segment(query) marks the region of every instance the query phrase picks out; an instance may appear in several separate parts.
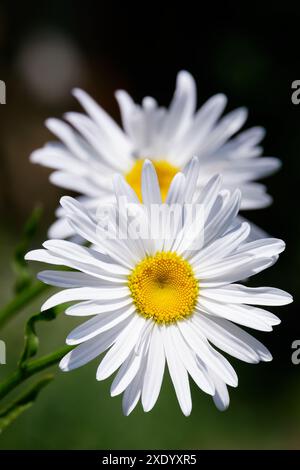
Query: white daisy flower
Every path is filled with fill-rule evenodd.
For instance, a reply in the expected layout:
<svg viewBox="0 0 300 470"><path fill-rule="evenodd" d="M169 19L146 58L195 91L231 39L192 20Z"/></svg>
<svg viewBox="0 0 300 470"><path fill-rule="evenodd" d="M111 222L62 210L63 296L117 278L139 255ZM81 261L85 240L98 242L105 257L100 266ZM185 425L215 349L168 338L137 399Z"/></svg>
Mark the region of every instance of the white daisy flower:
<svg viewBox="0 0 300 470"><path fill-rule="evenodd" d="M81 194L79 201L92 212L105 199L113 197L112 176L116 171L122 173L133 189L141 196L140 179L144 158L151 159L156 169L163 199L166 195L171 181L175 174L186 166L193 156L197 155L201 162L197 186L203 187L212 176L218 173L223 175L224 188L231 190L239 188L242 194L241 209L255 209L262 208L270 204L271 198L266 192L265 186L253 181L273 173L280 165L280 161L272 157L257 158L262 154L262 148L259 144L264 135L264 128L254 127L235 135L245 123L248 111L244 108L237 109L220 118L228 100L223 94L218 94L210 98L200 109L196 111L196 86L193 78L187 71L181 71L178 75L174 96L168 109L159 106L153 98L147 97L143 99L142 105L136 105L125 91L117 91L116 96L120 107L123 126L123 131L102 108L84 91L77 89L73 91L74 95L80 102L87 114L72 112L65 114L66 122L56 119L48 119L45 124L61 141L61 143L50 143L32 153L31 160L56 170L50 176L51 182L58 186ZM64 238L73 235L73 230L66 221L64 208L60 208L57 213L59 220L50 228L49 237Z"/></svg>
<svg viewBox="0 0 300 470"><path fill-rule="evenodd" d="M138 237L104 237L99 229L99 219L74 198L62 197L61 204L73 231L93 246L87 247L65 240L50 240L44 243L44 248L27 253L26 259L69 267L74 271L43 271L37 276L45 283L64 289L54 294L43 304L42 311L66 302L77 302L66 309L68 315L93 317L71 331L67 338L67 344L77 346L62 359L60 366L64 372L80 367L107 351L97 370L97 380L103 380L116 373L111 386L111 396L123 393L123 408L125 415L130 414L140 400L145 411L151 410L158 398L167 365L182 412L186 415L191 414L192 405L189 375L205 393L212 395L216 406L222 410L229 406L228 386L236 387L238 383L236 372L219 350L246 362L270 361L272 356L265 346L236 324L268 332L281 321L273 314L257 305L284 305L293 301L289 294L279 289L267 287L250 288L236 282L253 275L274 264L285 246L283 241L271 238L246 243L250 228L248 223L236 222L240 204L240 192L222 191L220 177L212 177L200 192L196 191L198 159L193 159L185 174L179 173L174 177L167 195L166 203L162 205L161 192L154 167L148 159L144 164L142 174L142 205L135 193L122 176L115 176L114 183L117 198L124 197L128 203L137 205L141 210L144 228L153 226L154 222L150 209L154 206L166 208L165 217L174 202L181 207L193 200L193 207L200 203L203 210L202 225L186 217L176 229L176 236L156 238ZM198 236L203 240L199 250L193 247Z"/></svg>

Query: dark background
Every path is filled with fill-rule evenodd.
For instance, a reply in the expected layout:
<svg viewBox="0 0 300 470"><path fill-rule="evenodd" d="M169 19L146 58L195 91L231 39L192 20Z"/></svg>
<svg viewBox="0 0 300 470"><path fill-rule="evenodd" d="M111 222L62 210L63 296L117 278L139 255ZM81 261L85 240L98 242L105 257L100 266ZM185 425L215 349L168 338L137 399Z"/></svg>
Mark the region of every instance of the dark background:
<svg viewBox="0 0 300 470"><path fill-rule="evenodd" d="M124 88L139 102L145 94L155 96L162 105L168 104L174 89L176 74L181 68L189 70L197 81L200 105L213 93L224 92L229 98L228 110L245 104L250 110L247 126L262 125L268 130L264 141L265 155L280 157L283 163L281 171L265 181L275 201L269 209L248 213L247 217L261 226L271 234L286 241L287 249L275 266L255 279L255 285L273 285L287 290L295 296L295 304L271 310L282 318L282 324L271 334L255 333L270 349L275 357L272 363L253 366L232 361L239 373L240 387L231 392L232 402L229 410L223 414L217 411L208 397L193 389L194 408L192 416L187 419L181 415L168 380L156 408L146 416L140 409L127 419L121 415L120 399L111 399L108 394L109 383L97 383L94 378L96 363L70 374L58 374L56 381L43 392L33 409L25 414L0 437L0 448L262 448L300 448L300 367L291 363L291 343L300 337L300 324L298 307L300 244L299 233L300 107L291 103L291 83L300 77L299 37L300 23L300 9L296 3L285 2L279 6L266 2L236 5L230 2L204 4L200 2L146 3L89 1L54 0L45 2L1 1L0 6L0 78L7 83L7 104L0 107L0 205L1 217L0 242L1 268L0 299L3 304L9 299L12 275L10 261L21 227L36 203L41 202L44 207L44 216L36 246L46 237L46 232L61 193L48 182L48 170L31 165L28 160L29 153L51 138L43 123L48 116L60 117L64 112L78 108L70 93L73 86L81 86L89 92L118 120L119 116L114 94L115 89ZM13 369L22 343L22 326L30 310L11 323L0 335L8 344L8 364L0 368L0 378ZM62 344L66 333L72 326L70 318L59 318L53 326L40 327L42 344L46 351Z"/></svg>

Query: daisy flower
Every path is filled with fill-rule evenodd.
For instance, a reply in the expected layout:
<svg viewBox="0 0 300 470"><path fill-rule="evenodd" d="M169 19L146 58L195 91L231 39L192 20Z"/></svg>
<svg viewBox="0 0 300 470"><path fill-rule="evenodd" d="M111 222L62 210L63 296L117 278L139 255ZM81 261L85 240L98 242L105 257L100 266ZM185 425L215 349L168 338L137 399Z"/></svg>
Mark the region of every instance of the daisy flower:
<svg viewBox="0 0 300 470"><path fill-rule="evenodd" d="M66 113L64 121L56 119L47 119L46 124L49 129L61 142L49 143L32 153L31 160L55 170L49 178L52 183L67 190L71 190L80 194L79 200L89 211L95 211L99 203L113 197L112 175L117 171L122 174L141 199L141 172L145 158L152 160L156 170L163 199L167 193L171 180L178 171L182 171L195 154L200 159L200 169L198 177L198 187L202 188L214 174L222 174L224 188L231 190L239 188L242 194L241 209L260 209L270 204L271 198L266 192L265 186L253 181L273 173L280 165L280 161L272 157L259 158L263 148L259 145L264 135L264 128L254 127L237 134L246 121L248 111L244 108L239 108L221 117L227 102L225 95L217 93L196 111L196 86L193 78L186 70L178 73L174 96L168 109L162 107L151 97L145 97L141 105L135 104L129 95L124 91L116 91L116 97L120 107L123 129L119 127L105 111L86 93L78 88L72 92L88 114L73 112ZM50 229L49 236L56 238L68 238L74 234L73 230L66 220L64 208L59 208L57 212L58 219Z"/></svg>
<svg viewBox="0 0 300 470"><path fill-rule="evenodd" d="M67 308L66 314L91 318L75 328L67 337L67 344L77 346L62 359L60 366L64 372L80 367L107 351L97 370L97 380L103 380L116 373L111 386L111 396L123 393L123 410L126 416L134 409L140 398L144 411L150 411L158 399L166 365L169 371L182 412L188 416L192 408L189 375L205 393L212 395L216 406L223 411L229 404L228 386L236 387L238 383L236 372L219 350L246 362L270 361L272 356L265 346L236 324L268 332L281 321L273 314L257 305L285 305L293 300L289 294L276 288L264 287L250 288L236 282L253 275L274 264L285 246L282 240L270 238L246 243L250 228L247 222L240 223L236 219L240 204L240 193L237 189L233 194L221 189L221 179L215 176L198 193L196 189L199 160L193 159L185 174L179 172L172 181L164 204L162 204L161 191L154 165L147 159L142 169L142 204L126 180L120 175L114 177L114 185L117 198L123 197L126 202L140 208L144 228L153 226L152 207L165 208L164 218L174 203L183 209L188 202L193 206L200 203L203 211L201 227L199 221L184 216L183 223L175 227L175 237L104 237L96 217L74 198L62 197L61 204L73 231L92 245L87 247L65 240L50 240L44 243L44 248L29 252L25 259L69 267L72 271L49 270L40 272L38 276L45 283L63 288L44 303L42 311L66 302L77 302ZM194 242L199 236L202 241L199 249Z"/></svg>

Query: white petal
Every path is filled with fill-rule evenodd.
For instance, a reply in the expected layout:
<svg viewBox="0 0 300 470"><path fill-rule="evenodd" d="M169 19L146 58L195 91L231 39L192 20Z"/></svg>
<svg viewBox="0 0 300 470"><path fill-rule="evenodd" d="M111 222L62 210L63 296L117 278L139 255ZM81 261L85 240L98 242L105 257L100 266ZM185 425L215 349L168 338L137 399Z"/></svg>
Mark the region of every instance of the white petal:
<svg viewBox="0 0 300 470"><path fill-rule="evenodd" d="M112 329L107 331L98 337L94 338L87 342L82 344L75 348L66 355L60 362L59 367L64 371L69 371L80 367L86 364L98 356L111 346L114 342L120 333L126 325L127 319L122 323L117 325Z"/></svg>
<svg viewBox="0 0 300 470"><path fill-rule="evenodd" d="M247 252L242 255L235 253L224 258L220 260L209 259L205 262L197 264L197 267L194 268L196 276L206 281L208 280L217 278L222 279L222 277L229 273L231 273L240 268L244 266L247 266L250 261L254 262L254 261L258 262L261 260L254 260Z"/></svg>
<svg viewBox="0 0 300 470"><path fill-rule="evenodd" d="M87 116L83 114L75 112L67 112L64 116L67 121L71 123L73 127L77 130L85 144L90 147L91 158L90 170L95 169L99 174L95 180L93 172L90 172L90 178L97 183L98 178L99 176L99 182L103 182L103 176L109 176L109 171L128 171L132 163L131 157L125 153L127 152L120 152L120 148L116 146L114 141L109 138L105 129L101 128L92 120ZM110 183L108 179L104 184Z"/></svg>
<svg viewBox="0 0 300 470"><path fill-rule="evenodd" d="M70 174L66 172L56 171L51 174L49 178L51 183L59 187L80 193L84 194L85 196L92 197L98 197L101 193L101 187L96 186L90 179Z"/></svg>
<svg viewBox="0 0 300 470"><path fill-rule="evenodd" d="M40 149L33 151L30 156L31 163L38 163L51 168L59 170L68 171L73 174L79 175L81 176L88 173L86 165L82 161L75 157L72 153L67 151L67 149L62 146L51 146L47 145Z"/></svg>
<svg viewBox="0 0 300 470"><path fill-rule="evenodd" d="M284 241L279 239L273 238L265 238L246 243L240 246L238 250L239 253L248 253L257 256L265 257L269 256L270 257L275 256L279 254L284 251L285 247Z"/></svg>
<svg viewBox="0 0 300 470"><path fill-rule="evenodd" d="M206 393L213 395L214 393L214 384L209 375L206 368L198 361L196 356L186 343L183 338L177 326L172 327L174 328L170 328L170 333L173 339L173 343L177 345L177 350L181 360L183 364L192 378L201 390L202 389Z"/></svg>
<svg viewBox="0 0 300 470"><path fill-rule="evenodd" d="M156 172L153 165L150 160L146 160L143 166L142 177L142 189L143 203L148 206L155 204L161 204L161 194L157 176Z"/></svg>
<svg viewBox="0 0 300 470"><path fill-rule="evenodd" d="M67 288L84 287L105 287L115 285L116 287L121 284L125 284L125 280L111 278L111 282L106 281L102 280L81 272L63 271L48 270L38 273L37 278L43 282L50 285L54 286Z"/></svg>
<svg viewBox="0 0 300 470"><path fill-rule="evenodd" d="M59 264L63 261L65 265L79 270L85 272L89 271L88 273L99 277L104 276L122 277L124 278L129 275L129 270L115 261L110 256L104 255L90 248L84 247L66 240L49 240L43 243L43 246L51 251L52 257L54 253L54 259L61 259ZM54 261L50 264L56 264ZM50 255L48 255L48 259L50 259Z"/></svg>
<svg viewBox="0 0 300 470"><path fill-rule="evenodd" d="M267 207L271 204L273 200L271 196L267 194L265 186L259 183L251 182L252 183L242 184L240 187L242 194L241 210L259 209Z"/></svg>
<svg viewBox="0 0 300 470"><path fill-rule="evenodd" d="M161 130L162 136L167 143L169 139L174 138L174 135L180 136L184 132L195 109L196 101L196 86L193 78L187 71L182 71L178 73L175 93L171 103L163 126Z"/></svg>
<svg viewBox="0 0 300 470"><path fill-rule="evenodd" d="M235 337L239 338L240 341L245 343L253 349L260 359L262 361L268 362L272 360L272 356L269 350L259 341L251 335L231 322L224 319L215 317L213 321L223 328L227 330L229 334Z"/></svg>
<svg viewBox="0 0 300 470"><path fill-rule="evenodd" d="M119 299L127 297L131 293L127 287L105 288L93 288L83 287L81 288L67 289L59 292L53 295L42 305L41 310L43 311L56 306L63 303L78 300L85 300L89 299L93 300L110 299Z"/></svg>
<svg viewBox="0 0 300 470"><path fill-rule="evenodd" d="M220 303L210 299L205 298L202 295L196 308L209 314L212 315L227 319L241 325L263 331L272 331L272 326L280 323L280 319L271 313L263 309L252 306L235 304Z"/></svg>
<svg viewBox="0 0 300 470"><path fill-rule="evenodd" d="M126 197L128 202L130 203L134 203L139 204L139 200L135 192L132 188L125 180L123 176L119 175L115 175L113 179L115 191L117 197L125 196Z"/></svg>
<svg viewBox="0 0 300 470"><path fill-rule="evenodd" d="M210 211L214 204L220 192L221 185L222 183L222 179L220 175L216 175L212 177L211 177L207 183L205 185L200 191L198 198L195 202L199 204L203 204L205 210L206 216L210 213Z"/></svg>
<svg viewBox="0 0 300 470"><path fill-rule="evenodd" d="M206 337L210 341L218 348L236 358L249 363L259 363L259 357L253 349L246 343L226 329L212 319L207 318L204 314L194 315L193 321Z"/></svg>
<svg viewBox="0 0 300 470"><path fill-rule="evenodd" d="M251 230L248 239L248 241L254 241L258 239L265 238L269 238L269 234L265 231L252 222L243 217L239 215L237 218L240 222L246 222L250 224L250 228Z"/></svg>
<svg viewBox="0 0 300 470"><path fill-rule="evenodd" d="M144 411L147 412L153 408L159 395L163 378L165 366L165 354L163 344L163 339L160 326L155 325L152 331L149 348L147 362L143 385L142 396L142 403Z"/></svg>
<svg viewBox="0 0 300 470"><path fill-rule="evenodd" d="M141 368L144 357L147 351L149 340L149 335L143 343L143 346L138 354L134 349L125 361L124 361L114 379L111 386L110 393L111 391L111 396L115 396L123 392L129 385L139 372ZM144 370L144 364L143 367Z"/></svg>
<svg viewBox="0 0 300 470"><path fill-rule="evenodd" d="M61 198L60 202L65 211L70 224L73 228L76 233L80 235L86 240L92 243L92 244L99 245L102 240L99 236L99 231L95 222L96 221L91 219L91 214L87 212L85 208L78 201L70 197L66 196Z"/></svg>
<svg viewBox="0 0 300 470"><path fill-rule="evenodd" d="M225 383L215 374L211 371L215 386L215 395L213 396L213 400L217 408L221 411L223 411L227 409L229 405L230 401L230 399L227 387Z"/></svg>
<svg viewBox="0 0 300 470"><path fill-rule="evenodd" d="M177 353L176 346L173 342L170 333L170 327L166 327L164 330L164 347L169 371L170 375L176 394L178 401L182 411L185 416L189 416L191 412L192 408L192 404L191 395L188 376L187 372Z"/></svg>
<svg viewBox="0 0 300 470"><path fill-rule="evenodd" d="M238 284L233 284L215 289L203 289L201 294L205 297L221 302L230 303L236 303L238 304L243 303L255 305L285 305L291 303L293 299L290 294L280 289L269 287L263 287L253 288Z"/></svg>
<svg viewBox="0 0 300 470"><path fill-rule="evenodd" d="M25 260L30 261L38 261L44 263L48 263L58 265L65 265L64 261L59 257L56 257L49 253L47 250L43 249L36 249L38 250L33 250L28 252L25 256Z"/></svg>
<svg viewBox="0 0 300 470"><path fill-rule="evenodd" d="M241 262L240 266L236 266L235 269L230 269L230 261L227 266L226 262L221 266L220 264L220 269L223 269L222 274L218 277L217 275L215 278L212 272L210 279L201 280L201 287L212 287L224 285L229 283L233 283L237 281L242 280L254 275L267 268L276 262L276 259L269 258L253 259L249 258L248 261L244 258L244 262ZM235 263L239 264L236 258ZM214 268L218 269L217 264ZM226 273L226 265L228 269Z"/></svg>
<svg viewBox="0 0 300 470"><path fill-rule="evenodd" d="M96 376L97 380L104 380L117 370L120 366L127 358L131 352L134 348L137 342L142 329L145 323L145 319L138 315L135 315L128 326L124 329L122 333L118 338L116 342L112 347L107 353L101 362L97 370L97 374Z"/></svg>
<svg viewBox="0 0 300 470"><path fill-rule="evenodd" d="M197 157L193 157L190 161L185 167L183 171L186 177L185 198L185 202L187 203L191 203L193 199L196 190L198 178L199 178L200 164L199 160Z"/></svg>
<svg viewBox="0 0 300 470"><path fill-rule="evenodd" d="M65 342L69 345L76 345L89 340L98 335L112 328L127 318L132 317L135 311L135 307L136 306L132 305L129 307L122 308L117 311L113 312L109 312L98 315L90 319L77 327L69 333Z"/></svg>
<svg viewBox="0 0 300 470"><path fill-rule="evenodd" d="M129 295L129 297L122 301L118 301L112 302L112 300L92 301L85 301L71 306L66 309L65 314L73 316L88 316L108 312L112 312L127 306L132 303L132 299Z"/></svg>
<svg viewBox="0 0 300 470"><path fill-rule="evenodd" d="M235 371L226 359L216 353L216 352L208 343L206 339L203 335L199 330L195 331L194 325L189 321L183 322L178 322L178 326L184 337L187 343L192 348L199 358L221 378L227 383L232 386L237 386L237 377Z"/></svg>
<svg viewBox="0 0 300 470"><path fill-rule="evenodd" d="M128 386L125 391L123 397L122 404L123 412L127 417L131 413L137 404L141 395L143 380L145 368L145 358L142 359L142 364L139 370L134 378Z"/></svg>
<svg viewBox="0 0 300 470"><path fill-rule="evenodd" d="M204 229L204 236L205 244L209 243L221 236L230 229L235 221L240 208L241 194L239 190L236 190L228 199L224 204L222 208L207 224Z"/></svg>
<svg viewBox="0 0 300 470"><path fill-rule="evenodd" d="M223 145L220 151L222 151L222 154L226 155L230 154L232 158L240 159L245 158L251 158L256 157L262 153L262 149L258 145L264 137L266 133L265 129L259 126L255 126L244 131L240 133Z"/></svg>
<svg viewBox="0 0 300 470"><path fill-rule="evenodd" d="M235 161L231 166L228 165L226 170L224 170L224 177L228 183L231 182L233 183L239 181L240 183L249 181L255 179L259 179L265 177L274 172L281 166L281 162L277 158L269 157L264 157L262 158L252 158L240 160Z"/></svg>
<svg viewBox="0 0 300 470"><path fill-rule="evenodd" d="M48 232L48 237L54 239L61 239L68 238L75 234L74 230L70 225L68 221L65 217L60 217L49 227Z"/></svg>
<svg viewBox="0 0 300 470"><path fill-rule="evenodd" d="M120 108L123 127L132 140L134 141L134 129L132 125L132 116L136 110L136 106L132 99L125 90L118 90L115 94L117 100Z"/></svg>
<svg viewBox="0 0 300 470"><path fill-rule="evenodd" d="M201 146L207 136L222 113L226 105L227 100L225 95L221 94L217 94L206 101L198 111L197 111L191 124L188 128L177 147L175 164L184 165L189 157L194 154L199 154L199 150L201 150Z"/></svg>
<svg viewBox="0 0 300 470"><path fill-rule="evenodd" d="M240 129L245 122L247 118L247 112L246 108L239 108L229 113L224 117L221 120L216 127L210 134L207 138L199 153L198 154L200 158L203 155L209 155L224 143L232 135Z"/></svg>
<svg viewBox="0 0 300 470"><path fill-rule="evenodd" d="M109 136L116 144L120 146L124 154L131 151L130 144L126 136L115 122L89 95L82 90L78 89L74 89L73 92L74 96L79 100L82 105L99 126L101 128L105 129Z"/></svg>
<svg viewBox="0 0 300 470"><path fill-rule="evenodd" d="M71 153L75 155L79 159L83 161L89 161L89 155L81 144L76 134L70 126L64 122L58 119L51 118L46 120L46 125L50 131L54 134L64 143Z"/></svg>
<svg viewBox="0 0 300 470"><path fill-rule="evenodd" d="M239 225L228 233L205 247L205 248L199 251L196 255L191 258L191 261L195 267L209 262L213 259L223 258L228 255L232 252L245 240L246 240L250 232L250 228L249 224L245 222Z"/></svg>
<svg viewBox="0 0 300 470"><path fill-rule="evenodd" d="M184 195L185 185L186 179L183 173L179 172L173 178L169 188L165 203L170 205L172 204L181 203L184 199Z"/></svg>
<svg viewBox="0 0 300 470"><path fill-rule="evenodd" d="M90 242L105 249L109 255L116 261L130 268L136 263L135 253L129 251L126 245L126 240L119 240L115 238L112 240L107 238L107 236L102 236L100 229L96 222L92 220L90 215L80 203L74 199L69 197L63 197L61 200L61 204L67 212L67 216L71 225L77 233Z"/></svg>

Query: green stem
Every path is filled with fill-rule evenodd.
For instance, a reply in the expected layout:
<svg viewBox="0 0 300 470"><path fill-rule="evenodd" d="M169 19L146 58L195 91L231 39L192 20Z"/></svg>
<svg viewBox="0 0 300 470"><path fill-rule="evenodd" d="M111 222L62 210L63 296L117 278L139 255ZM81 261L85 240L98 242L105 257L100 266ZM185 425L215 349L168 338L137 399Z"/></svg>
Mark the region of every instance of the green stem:
<svg viewBox="0 0 300 470"><path fill-rule="evenodd" d="M45 355L37 359L31 360L25 363L22 368L18 369L0 384L0 399L6 396L12 390L30 377L37 373L50 367L60 361L64 355L68 353L73 347L66 346L62 348L47 355Z"/></svg>
<svg viewBox="0 0 300 470"><path fill-rule="evenodd" d="M51 287L41 282L35 282L34 284L28 287L15 296L8 304L0 309L0 327L2 326L10 319L20 310L27 306L27 304Z"/></svg>

